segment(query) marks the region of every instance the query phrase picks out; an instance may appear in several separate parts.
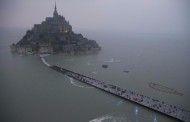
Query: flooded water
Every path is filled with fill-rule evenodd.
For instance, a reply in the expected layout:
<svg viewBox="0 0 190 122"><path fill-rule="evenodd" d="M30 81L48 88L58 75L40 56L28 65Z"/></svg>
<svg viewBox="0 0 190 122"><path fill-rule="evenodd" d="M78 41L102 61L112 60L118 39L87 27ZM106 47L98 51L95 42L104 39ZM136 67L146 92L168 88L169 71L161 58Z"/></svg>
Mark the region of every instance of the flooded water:
<svg viewBox="0 0 190 122"><path fill-rule="evenodd" d="M139 122L177 122L177 120L171 118L138 105L104 92L98 89L89 86L73 79L67 77L49 68L42 63L38 55L30 55L24 56L16 54L12 54L9 47L12 42L16 42L26 33L22 30L7 34L1 34L0 47L0 59L1 102L0 104L4 122L30 122L39 121L50 122L54 121L59 122ZM173 35L130 34L105 33L83 32L84 36L95 40L102 46L102 50L98 54L77 56L53 55L45 57L46 61L51 64L57 65L94 78L106 82L110 83L159 100L164 101L169 104L175 105L185 109L190 110L190 92L189 88L190 84L190 78L189 74L190 70L190 42L188 37ZM162 86L173 89L183 95L178 95L154 89L148 86L151 83L159 84ZM109 65L107 69L102 68L103 64Z"/></svg>

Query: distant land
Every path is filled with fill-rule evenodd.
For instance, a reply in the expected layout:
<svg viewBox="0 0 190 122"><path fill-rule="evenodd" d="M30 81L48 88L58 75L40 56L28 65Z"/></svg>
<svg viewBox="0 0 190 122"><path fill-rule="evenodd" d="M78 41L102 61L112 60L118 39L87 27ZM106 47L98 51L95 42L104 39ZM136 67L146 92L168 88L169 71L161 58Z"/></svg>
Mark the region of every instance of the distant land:
<svg viewBox="0 0 190 122"><path fill-rule="evenodd" d="M44 21L40 24L34 24L34 26L31 30L27 30L25 35L24 36L20 41L15 44L13 43L11 46L11 51L14 52L21 54L32 54L36 53L41 54L52 54L61 53L71 55L95 53L102 49L101 48L96 41L87 39L81 34L76 34L72 31L72 27L69 23L69 21L66 21L64 17L58 14L57 9L55 3L55 8L54 10L53 17L46 17L46 20Z"/></svg>

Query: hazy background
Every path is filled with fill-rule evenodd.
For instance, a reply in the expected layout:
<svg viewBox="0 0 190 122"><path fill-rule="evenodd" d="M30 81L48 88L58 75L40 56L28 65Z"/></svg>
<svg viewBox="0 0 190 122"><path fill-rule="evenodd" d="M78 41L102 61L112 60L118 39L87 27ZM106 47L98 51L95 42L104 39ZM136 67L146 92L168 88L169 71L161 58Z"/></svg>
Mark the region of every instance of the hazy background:
<svg viewBox="0 0 190 122"><path fill-rule="evenodd" d="M190 82L190 55L190 0L56 0L57 4L58 13L64 16L70 23L73 27L73 30L78 33L82 33L85 37L96 40L103 50L97 55L81 56L71 56L54 55L47 57L47 61L51 64L58 65L91 77L91 76L102 81L108 81L112 84L155 98L170 104L178 106L185 109L190 110L190 88L189 90ZM32 28L34 24L40 24L45 18L53 15L55 0L0 0L0 85L0 101L0 113L7 122L35 122L42 121L49 122L53 121L60 122L75 122L79 120L85 122L112 114L117 114L116 119L123 117L130 121L135 122L139 121L148 122L153 122L155 114L159 122L174 122L175 120L166 117L143 107L139 107L139 116L134 115L134 111L137 105L127 101L125 102L119 98L105 93L96 89L85 89L74 86L69 79L43 65L36 55L23 56L11 53L10 49L10 45L17 42L23 37L26 30ZM147 86L151 82L157 83L174 89L185 95L180 96L157 91ZM105 70L100 66L103 64L109 64L109 68ZM115 62L109 63L111 59L118 60L121 62ZM124 70L131 71L127 75ZM72 82L80 84L77 80ZM92 73L97 71L97 74Z"/></svg>
<svg viewBox="0 0 190 122"><path fill-rule="evenodd" d="M190 0L118 0L56 0L57 4L58 13L64 16L70 22L73 27L74 31L86 30L97 31L127 32L144 33L174 34L190 35ZM33 27L33 24L38 24L45 20L45 17L50 17L53 15L55 0L0 0L0 26L1 30L7 28L24 28L29 29Z"/></svg>

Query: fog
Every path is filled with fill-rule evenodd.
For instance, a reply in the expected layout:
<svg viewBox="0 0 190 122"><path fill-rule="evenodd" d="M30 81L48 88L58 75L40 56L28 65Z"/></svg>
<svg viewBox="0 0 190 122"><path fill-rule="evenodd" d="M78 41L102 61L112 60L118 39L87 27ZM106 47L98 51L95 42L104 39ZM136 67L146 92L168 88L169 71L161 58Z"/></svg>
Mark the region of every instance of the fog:
<svg viewBox="0 0 190 122"><path fill-rule="evenodd" d="M82 30L102 31L133 32L153 33L180 34L190 34L190 0L56 0L57 5L58 13L64 16L70 23L73 27L73 31ZM45 17L51 17L53 14L55 2L54 0L0 0L0 28L32 28L33 24L38 24L45 20Z"/></svg>

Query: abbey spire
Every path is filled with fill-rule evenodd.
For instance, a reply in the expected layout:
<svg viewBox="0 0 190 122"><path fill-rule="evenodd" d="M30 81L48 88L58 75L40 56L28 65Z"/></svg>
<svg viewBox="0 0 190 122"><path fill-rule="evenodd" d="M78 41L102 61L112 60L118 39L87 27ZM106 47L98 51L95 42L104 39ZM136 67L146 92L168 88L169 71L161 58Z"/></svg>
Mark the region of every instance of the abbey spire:
<svg viewBox="0 0 190 122"><path fill-rule="evenodd" d="M55 3L55 11L57 9L56 6L56 0Z"/></svg>
<svg viewBox="0 0 190 122"><path fill-rule="evenodd" d="M54 10L53 17L57 17L58 15L56 4L56 3L55 1L55 6Z"/></svg>

